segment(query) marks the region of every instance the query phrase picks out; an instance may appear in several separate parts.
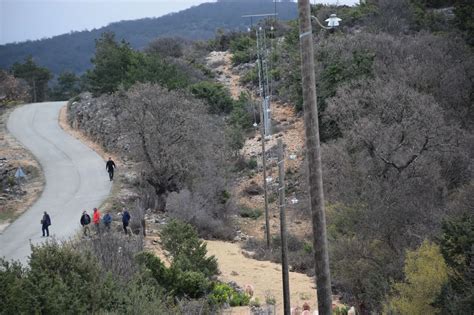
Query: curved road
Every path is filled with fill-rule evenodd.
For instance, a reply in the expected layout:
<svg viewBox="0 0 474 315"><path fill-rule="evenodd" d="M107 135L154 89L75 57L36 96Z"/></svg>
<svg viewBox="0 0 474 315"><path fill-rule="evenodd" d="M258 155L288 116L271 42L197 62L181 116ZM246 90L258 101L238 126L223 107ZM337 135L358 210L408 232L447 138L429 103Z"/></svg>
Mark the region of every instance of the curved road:
<svg viewBox="0 0 474 315"><path fill-rule="evenodd" d="M27 104L17 109L10 115L7 126L11 134L33 153L40 163L44 172L46 183L43 193L33 206L29 209L0 234L0 256L10 259L14 259L26 263L30 250L30 243L37 244L45 240L41 235L41 226L40 222L43 212L47 211L51 218L50 235L59 240L63 240L74 235L80 226L79 221L83 209L90 212L93 207L98 207L110 192L111 187L105 167L105 161L92 150L85 145L62 130L57 122L60 108L65 105L65 102Z"/></svg>

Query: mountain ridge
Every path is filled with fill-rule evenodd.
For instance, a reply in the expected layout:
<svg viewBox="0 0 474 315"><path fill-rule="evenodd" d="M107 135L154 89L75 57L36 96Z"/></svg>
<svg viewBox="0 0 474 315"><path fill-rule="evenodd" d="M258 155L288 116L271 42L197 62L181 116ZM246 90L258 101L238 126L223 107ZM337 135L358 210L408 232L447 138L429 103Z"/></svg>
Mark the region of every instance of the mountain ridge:
<svg viewBox="0 0 474 315"><path fill-rule="evenodd" d="M241 17L241 15L274 12L274 3L270 1L257 1L255 2L238 1L234 2L227 2L205 3L177 12L167 14L157 18L144 18L136 20L128 20L110 23L106 26L96 29L81 31L74 31L44 39L0 45L0 68L9 68L14 62L21 62L30 55L40 65L46 67L56 74L66 71L70 71L81 74L91 67L90 61L95 49L95 40L104 32L114 32L117 39L123 39L130 43L135 49L142 49L153 39L160 37L179 37L195 40L206 40L213 37L217 29L222 29L227 31L238 30L244 30L250 25L250 21ZM297 18L297 8L296 3L288 2L282 2L277 5L277 12L279 19L286 20Z"/></svg>

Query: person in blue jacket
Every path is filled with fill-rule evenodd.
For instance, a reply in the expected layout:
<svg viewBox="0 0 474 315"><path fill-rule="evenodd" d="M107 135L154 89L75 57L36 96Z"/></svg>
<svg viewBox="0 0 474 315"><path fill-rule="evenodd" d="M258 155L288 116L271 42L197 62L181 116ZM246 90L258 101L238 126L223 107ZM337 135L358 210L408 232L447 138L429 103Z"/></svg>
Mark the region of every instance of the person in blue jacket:
<svg viewBox="0 0 474 315"><path fill-rule="evenodd" d="M102 219L105 227L107 231L110 231L111 224L112 220L112 216L111 216L109 211L108 210Z"/></svg>
<svg viewBox="0 0 474 315"><path fill-rule="evenodd" d="M124 209L122 216L123 229L124 229L125 234L128 234L128 230L127 228L129 224L131 217L128 211Z"/></svg>

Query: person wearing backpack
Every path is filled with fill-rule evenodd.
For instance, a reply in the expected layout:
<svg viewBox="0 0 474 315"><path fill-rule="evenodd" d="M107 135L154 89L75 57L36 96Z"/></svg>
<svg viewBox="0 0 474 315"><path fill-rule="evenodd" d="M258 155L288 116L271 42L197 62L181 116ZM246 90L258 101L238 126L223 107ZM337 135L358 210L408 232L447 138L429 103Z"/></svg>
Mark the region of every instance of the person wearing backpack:
<svg viewBox="0 0 474 315"><path fill-rule="evenodd" d="M81 225L83 228L84 237L85 235L86 237L88 233L89 236L91 236L90 231L89 224L91 223L91 219L89 215L88 215L86 211L83 211L80 221Z"/></svg>

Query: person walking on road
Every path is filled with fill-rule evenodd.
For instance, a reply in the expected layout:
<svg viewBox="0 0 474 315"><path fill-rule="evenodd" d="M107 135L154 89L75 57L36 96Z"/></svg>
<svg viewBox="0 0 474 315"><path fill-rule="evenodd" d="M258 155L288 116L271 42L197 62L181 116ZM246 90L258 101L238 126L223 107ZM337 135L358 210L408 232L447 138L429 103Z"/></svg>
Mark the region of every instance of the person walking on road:
<svg viewBox="0 0 474 315"><path fill-rule="evenodd" d="M100 234L100 219L101 219L100 215L100 211L96 208L94 208L93 213L93 222L95 226L97 235L98 234Z"/></svg>
<svg viewBox="0 0 474 315"><path fill-rule="evenodd" d="M109 211L107 211L102 220L103 220L104 225L106 229L106 231L110 231L111 224L112 220L112 216L111 216Z"/></svg>
<svg viewBox="0 0 474 315"><path fill-rule="evenodd" d="M89 236L91 236L90 231L89 224L91 223L91 219L89 215L88 215L86 211L83 211L83 213L81 217L80 222L83 228L84 237L85 235L86 237L88 233Z"/></svg>
<svg viewBox="0 0 474 315"><path fill-rule="evenodd" d="M128 235L128 228L127 230L131 217L128 211L124 209L123 214L122 212L122 217L123 229L126 235L127 233Z"/></svg>
<svg viewBox="0 0 474 315"><path fill-rule="evenodd" d="M49 215L45 210L44 213L43 217L41 221L42 227L42 236L45 237L49 237L49 227L51 224L51 220Z"/></svg>
<svg viewBox="0 0 474 315"><path fill-rule="evenodd" d="M113 180L114 172L116 165L113 160L112 160L110 156L109 159L106 163L106 169L109 174L109 178L111 182Z"/></svg>

